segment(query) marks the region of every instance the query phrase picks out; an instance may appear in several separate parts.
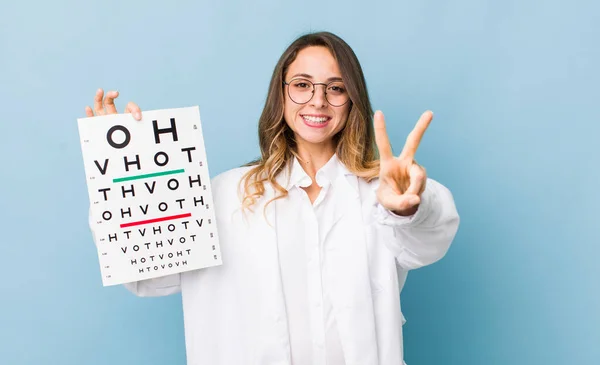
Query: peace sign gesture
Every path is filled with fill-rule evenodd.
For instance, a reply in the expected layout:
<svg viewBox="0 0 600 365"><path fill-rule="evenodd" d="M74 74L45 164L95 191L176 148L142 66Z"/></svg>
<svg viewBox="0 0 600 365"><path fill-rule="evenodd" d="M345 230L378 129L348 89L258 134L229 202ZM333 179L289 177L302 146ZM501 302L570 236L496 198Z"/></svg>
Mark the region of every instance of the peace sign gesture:
<svg viewBox="0 0 600 365"><path fill-rule="evenodd" d="M407 216L415 213L421 201L421 195L425 189L427 177L425 169L416 163L414 157L421 140L433 117L433 113L429 111L423 113L408 137L401 153L398 157L394 157L386 130L384 116L381 111L377 111L374 116L375 139L380 155L380 171L379 178L380 184L376 194L378 200L383 207L399 215Z"/></svg>

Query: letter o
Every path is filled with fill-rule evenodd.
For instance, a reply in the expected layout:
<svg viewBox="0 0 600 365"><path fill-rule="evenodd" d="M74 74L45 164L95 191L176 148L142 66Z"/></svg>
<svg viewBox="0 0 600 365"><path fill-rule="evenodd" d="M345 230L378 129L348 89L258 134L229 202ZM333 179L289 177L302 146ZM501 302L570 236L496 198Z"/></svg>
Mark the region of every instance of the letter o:
<svg viewBox="0 0 600 365"><path fill-rule="evenodd" d="M102 216L104 220L109 221L112 217L112 213L110 211L106 211L102 213Z"/></svg>
<svg viewBox="0 0 600 365"><path fill-rule="evenodd" d="M179 183L177 179L173 178L169 180L168 179L167 185L169 189L173 191L178 189L179 185ZM171 182L175 182L176 183L175 187L171 187Z"/></svg>
<svg viewBox="0 0 600 365"><path fill-rule="evenodd" d="M161 202L158 207L159 210L163 212L167 210L168 209L168 205L164 202ZM164 209L160 207L164 206Z"/></svg>
<svg viewBox="0 0 600 365"><path fill-rule="evenodd" d="M109 145L116 149L121 149L125 147L129 144L131 140L131 136L130 133L126 127L119 125L117 125L110 128L107 133L107 141ZM118 130L123 132L125 135L125 139L122 143L118 143L114 142L113 137L113 133Z"/></svg>
<svg viewBox="0 0 600 365"><path fill-rule="evenodd" d="M155 164L162 167L168 164L169 160L169 159L168 155L164 152L160 151L155 154L154 159ZM160 163L158 158L159 156L163 156L164 158L164 162Z"/></svg>

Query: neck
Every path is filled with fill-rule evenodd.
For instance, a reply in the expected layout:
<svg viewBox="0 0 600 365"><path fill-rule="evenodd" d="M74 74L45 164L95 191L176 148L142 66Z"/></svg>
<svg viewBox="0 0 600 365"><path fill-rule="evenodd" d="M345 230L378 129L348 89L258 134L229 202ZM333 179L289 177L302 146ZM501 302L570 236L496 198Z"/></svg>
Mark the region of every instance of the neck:
<svg viewBox="0 0 600 365"><path fill-rule="evenodd" d="M299 161L305 171L311 178L314 182L315 180L316 172L328 162L335 153L335 148L332 143L326 144L318 144L298 143L298 149Z"/></svg>

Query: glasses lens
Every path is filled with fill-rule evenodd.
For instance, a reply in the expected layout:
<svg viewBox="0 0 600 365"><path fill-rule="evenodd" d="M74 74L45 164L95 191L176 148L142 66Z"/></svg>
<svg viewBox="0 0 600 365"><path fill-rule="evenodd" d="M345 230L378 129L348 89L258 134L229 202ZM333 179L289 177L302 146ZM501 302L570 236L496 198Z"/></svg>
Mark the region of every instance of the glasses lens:
<svg viewBox="0 0 600 365"><path fill-rule="evenodd" d="M333 82L328 84L326 92L327 101L334 106L340 106L346 103L349 98L348 93L343 83L344 82Z"/></svg>
<svg viewBox="0 0 600 365"><path fill-rule="evenodd" d="M301 104L307 103L311 98L313 94L314 86L309 80L301 79L294 79L288 84L289 90L289 95L292 100L296 103Z"/></svg>

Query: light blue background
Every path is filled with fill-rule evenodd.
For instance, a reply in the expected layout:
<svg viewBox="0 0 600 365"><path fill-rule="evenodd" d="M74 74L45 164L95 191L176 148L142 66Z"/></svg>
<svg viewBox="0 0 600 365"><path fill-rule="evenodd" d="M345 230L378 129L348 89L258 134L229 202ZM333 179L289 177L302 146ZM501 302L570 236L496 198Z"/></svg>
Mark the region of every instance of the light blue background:
<svg viewBox="0 0 600 365"><path fill-rule="evenodd" d="M0 200L1 247L0 364L109 364L184 365L185 354L180 296L150 299L135 297L121 287L102 288L96 253L87 224L88 201L76 123L98 87L120 90L119 111L132 99L145 110L200 105L212 176L257 157L256 125L273 67L282 51L294 38L308 31L331 30L352 45L363 65L374 107L385 112L396 151L422 111L432 109L436 115L417 156L430 175L452 189L463 221L450 253L440 263L411 273L404 294L406 362L413 364L600 364L599 210L600 202L600 121L598 117L600 74L600 5L592 1L370 1L232 2L198 1L174 2L62 1L6 1L0 8L1 191Z"/></svg>

